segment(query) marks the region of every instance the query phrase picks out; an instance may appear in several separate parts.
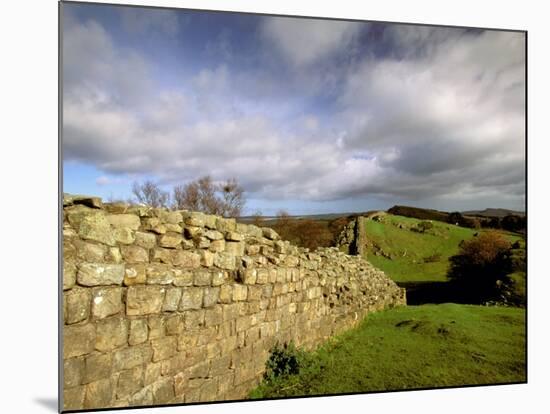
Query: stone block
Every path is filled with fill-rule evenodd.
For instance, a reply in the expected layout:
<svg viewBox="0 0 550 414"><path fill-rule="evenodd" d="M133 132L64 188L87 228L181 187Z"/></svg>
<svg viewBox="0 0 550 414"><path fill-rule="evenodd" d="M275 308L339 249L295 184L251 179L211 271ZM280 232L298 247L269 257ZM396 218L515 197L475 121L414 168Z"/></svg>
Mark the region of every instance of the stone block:
<svg viewBox="0 0 550 414"><path fill-rule="evenodd" d="M224 284L227 279L227 275L226 272L216 270L212 272L212 286L220 286Z"/></svg>
<svg viewBox="0 0 550 414"><path fill-rule="evenodd" d="M142 389L133 395L129 399L129 406L148 406L153 405L153 397L152 390L147 387Z"/></svg>
<svg viewBox="0 0 550 414"><path fill-rule="evenodd" d="M108 250L106 258L107 261L112 263L119 264L123 262L122 256L118 247L110 247Z"/></svg>
<svg viewBox="0 0 550 414"><path fill-rule="evenodd" d="M167 288L162 309L165 312L172 312L177 311L182 294L181 288Z"/></svg>
<svg viewBox="0 0 550 414"><path fill-rule="evenodd" d="M225 252L226 252L235 256L243 256L245 252L245 242L227 241L225 247Z"/></svg>
<svg viewBox="0 0 550 414"><path fill-rule="evenodd" d="M147 386L151 384L157 380L161 377L161 372L162 364L161 362L157 362L155 363L151 363L147 364L145 368L144 379L144 385Z"/></svg>
<svg viewBox="0 0 550 414"><path fill-rule="evenodd" d="M178 224L167 223L163 224L165 225L167 232L177 233L181 235L182 233L183 235L183 230L182 226Z"/></svg>
<svg viewBox="0 0 550 414"><path fill-rule="evenodd" d="M230 270L235 270L236 268L236 260L235 255L224 252L220 252L215 254L214 261L214 265L219 268L221 269Z"/></svg>
<svg viewBox="0 0 550 414"><path fill-rule="evenodd" d="M223 239L224 235L220 232L216 230L209 230L204 233L204 237L208 238L208 239L213 241Z"/></svg>
<svg viewBox="0 0 550 414"><path fill-rule="evenodd" d="M69 388L77 386L82 384L82 380L84 375L84 359L80 357L73 358L67 359L63 361L63 372L64 388Z"/></svg>
<svg viewBox="0 0 550 414"><path fill-rule="evenodd" d="M66 290L71 288L75 285L76 281L76 266L74 262L66 260L64 260L63 263L63 290Z"/></svg>
<svg viewBox="0 0 550 414"><path fill-rule="evenodd" d="M130 229L126 228L117 228L113 229L113 234L116 242L123 244L127 244L126 245L134 243L135 239L134 231Z"/></svg>
<svg viewBox="0 0 550 414"><path fill-rule="evenodd" d="M222 324L223 320L223 311L221 306L217 306L210 309L205 310L204 317L205 322L205 326L208 327L214 326Z"/></svg>
<svg viewBox="0 0 550 414"><path fill-rule="evenodd" d="M218 301L219 296L220 292L220 288L218 287L207 287L204 289L203 296L203 307L207 308L215 305Z"/></svg>
<svg viewBox="0 0 550 414"><path fill-rule="evenodd" d="M167 337L159 338L151 341L153 352L152 362L156 362L170 358L177 353L177 339L173 336L168 336Z"/></svg>
<svg viewBox="0 0 550 414"><path fill-rule="evenodd" d="M82 240L74 240L74 244L76 249L76 255L79 260L86 262L95 262L100 263L104 262L107 251L107 246L100 244L96 242L87 242Z"/></svg>
<svg viewBox="0 0 550 414"><path fill-rule="evenodd" d="M156 236L153 234L145 232L139 232L139 231L135 233L135 244L146 249L152 249L156 244Z"/></svg>
<svg viewBox="0 0 550 414"><path fill-rule="evenodd" d="M178 335L182 333L183 331L183 326L184 328L182 316L178 314L165 318L165 331L167 336Z"/></svg>
<svg viewBox="0 0 550 414"><path fill-rule="evenodd" d="M202 307L203 299L203 289L198 287L191 287L182 290L182 294L181 301L179 306L179 310L182 311L193 309L199 309Z"/></svg>
<svg viewBox="0 0 550 414"><path fill-rule="evenodd" d="M145 284L147 279L146 274L146 264L135 264L131 265L125 265L124 281L124 285L129 286L139 284Z"/></svg>
<svg viewBox="0 0 550 414"><path fill-rule="evenodd" d="M201 259L201 265L207 267L212 267L214 262L214 255L211 251L207 250L202 250L199 252Z"/></svg>
<svg viewBox="0 0 550 414"><path fill-rule="evenodd" d="M204 227L205 225L205 214L200 212L189 212L187 216L184 220L185 225L190 226L200 227Z"/></svg>
<svg viewBox="0 0 550 414"><path fill-rule="evenodd" d="M63 326L63 358L66 359L91 353L94 349L96 337L96 330L93 324L88 324L84 325L79 325Z"/></svg>
<svg viewBox="0 0 550 414"><path fill-rule="evenodd" d="M213 252L223 252L225 249L225 244L226 244L225 240L221 239L223 240L216 240L211 242L209 246L209 250Z"/></svg>
<svg viewBox="0 0 550 414"><path fill-rule="evenodd" d="M257 274L256 283L259 284L265 284L269 282L269 270L264 268L257 270Z"/></svg>
<svg viewBox="0 0 550 414"><path fill-rule="evenodd" d="M165 291L165 287L153 286L145 286L138 285L128 287L126 302L126 311L127 315L134 316L144 315L158 313L161 311L164 299Z"/></svg>
<svg viewBox="0 0 550 414"><path fill-rule="evenodd" d="M246 268L244 269L240 269L238 273L240 281L245 284L250 285L252 285L256 283L257 277L257 270L255 269Z"/></svg>
<svg viewBox="0 0 550 414"><path fill-rule="evenodd" d="M114 388L112 382L110 378L92 382L86 385L86 390L84 402L84 408L89 409L105 408L110 406L113 399L114 393L113 394Z"/></svg>
<svg viewBox="0 0 550 414"><path fill-rule="evenodd" d="M132 214L107 214L107 220L111 226L118 229L119 228L135 230L138 230L141 224L140 218L136 215Z"/></svg>
<svg viewBox="0 0 550 414"><path fill-rule="evenodd" d="M247 286L238 284L234 284L233 287L233 301L245 301L247 298L248 289Z"/></svg>
<svg viewBox="0 0 550 414"><path fill-rule="evenodd" d="M221 303L227 304L232 302L233 296L233 287L230 285L225 284L220 286L220 290L219 301Z"/></svg>
<svg viewBox="0 0 550 414"><path fill-rule="evenodd" d="M87 286L114 285L121 285L124 278L124 264L85 263L81 263L78 267L77 280L80 285Z"/></svg>
<svg viewBox="0 0 550 414"><path fill-rule="evenodd" d="M179 287L192 286L193 284L193 273L190 271L182 271L174 275L175 276L173 282L174 285Z"/></svg>
<svg viewBox="0 0 550 414"><path fill-rule="evenodd" d="M229 241L239 242L244 240L244 236L241 233L233 231L230 231L225 234L225 238L228 242Z"/></svg>
<svg viewBox="0 0 550 414"><path fill-rule="evenodd" d="M135 263L145 263L149 261L149 256L147 250L141 247L134 245L129 245L127 246L122 246L120 247L122 255L126 263L132 264Z"/></svg>
<svg viewBox="0 0 550 414"><path fill-rule="evenodd" d="M75 386L77 387L68 388L63 390L63 400L64 410L80 410L84 408L84 402L86 387L84 386Z"/></svg>
<svg viewBox="0 0 550 414"><path fill-rule="evenodd" d="M173 283L175 276L174 269L170 266L165 264L153 263L146 266L147 284L168 285Z"/></svg>
<svg viewBox="0 0 550 414"><path fill-rule="evenodd" d="M167 232L167 233L159 237L159 245L162 247L174 249L180 246L183 238L181 234L171 232Z"/></svg>
<svg viewBox="0 0 550 414"><path fill-rule="evenodd" d="M184 250L180 250L182 251L177 251L174 257L173 262L174 265L192 269L200 267L201 258L199 254Z"/></svg>
<svg viewBox="0 0 550 414"><path fill-rule="evenodd" d="M231 232L236 230L236 220L233 218L224 218L218 217L216 221L216 229L222 233Z"/></svg>
<svg viewBox="0 0 550 414"><path fill-rule="evenodd" d="M207 270L200 270L195 272L194 273L194 281L193 281L195 286L210 286L212 282L212 274Z"/></svg>
<svg viewBox="0 0 550 414"><path fill-rule="evenodd" d="M189 332L196 331L200 328L204 326L205 310L195 310L193 311L189 311L185 312L184 319L184 325L185 331Z"/></svg>
<svg viewBox="0 0 550 414"><path fill-rule="evenodd" d="M125 319L118 317L113 317L100 320L96 323L96 334L95 349L102 352L110 351L127 344L128 335L127 322Z"/></svg>
<svg viewBox="0 0 550 414"><path fill-rule="evenodd" d="M146 341L148 337L148 328L146 319L133 319L129 321L129 344L132 345L140 344Z"/></svg>
<svg viewBox="0 0 550 414"><path fill-rule="evenodd" d="M164 317L161 315L151 315L148 317L149 339L156 339L165 336L165 330Z"/></svg>
<svg viewBox="0 0 550 414"><path fill-rule="evenodd" d="M170 377L165 379L161 379L151 384L151 388L153 396L153 400L154 404L165 404L171 402L175 395L174 392L174 386L173 379L174 378Z"/></svg>
<svg viewBox="0 0 550 414"><path fill-rule="evenodd" d="M142 367L137 367L121 372L118 378L116 390L116 394L117 398L124 398L136 393L143 387L143 372L144 372Z"/></svg>
<svg viewBox="0 0 550 414"><path fill-rule="evenodd" d="M116 243L112 230L112 227L103 213L96 213L82 217L78 227L78 233L81 238L87 240L93 240L113 247Z"/></svg>
<svg viewBox="0 0 550 414"><path fill-rule="evenodd" d="M276 231L270 228L266 227L261 227L263 236L264 237L270 240L277 240L280 238Z"/></svg>
<svg viewBox="0 0 550 414"><path fill-rule="evenodd" d="M66 299L67 307L66 306L65 323L68 324L72 324L86 320L89 316L91 298L91 294L88 289L74 288L64 294Z"/></svg>
<svg viewBox="0 0 550 414"><path fill-rule="evenodd" d="M173 249L159 248L154 248L151 253L151 261L154 262L160 262L166 264L171 264L173 263L174 255L175 251Z"/></svg>
<svg viewBox="0 0 550 414"><path fill-rule="evenodd" d="M152 350L149 344L145 344L137 346L133 346L116 351L113 355L113 371L116 372L130 369L144 365L151 362L152 354Z"/></svg>
<svg viewBox="0 0 550 414"><path fill-rule="evenodd" d="M85 367L83 381L82 383L85 384L106 378L109 378L111 374L111 354L94 354L85 358Z"/></svg>
<svg viewBox="0 0 550 414"><path fill-rule="evenodd" d="M118 287L108 287L104 288L98 288L93 290L92 308L92 314L94 318L102 319L120 312L124 309L122 301L122 288Z"/></svg>

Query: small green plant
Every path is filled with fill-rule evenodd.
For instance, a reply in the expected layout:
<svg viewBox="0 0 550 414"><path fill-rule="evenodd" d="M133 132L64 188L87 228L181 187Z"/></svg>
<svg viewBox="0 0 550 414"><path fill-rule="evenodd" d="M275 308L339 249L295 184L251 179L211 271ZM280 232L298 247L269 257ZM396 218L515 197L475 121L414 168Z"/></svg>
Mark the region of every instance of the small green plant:
<svg viewBox="0 0 550 414"><path fill-rule="evenodd" d="M280 377L285 377L291 375L297 375L304 364L305 360L305 352L296 348L292 340L289 344L285 343L282 347L277 344L272 348L270 356L266 363L266 371L264 375L265 379L269 380L273 380Z"/></svg>

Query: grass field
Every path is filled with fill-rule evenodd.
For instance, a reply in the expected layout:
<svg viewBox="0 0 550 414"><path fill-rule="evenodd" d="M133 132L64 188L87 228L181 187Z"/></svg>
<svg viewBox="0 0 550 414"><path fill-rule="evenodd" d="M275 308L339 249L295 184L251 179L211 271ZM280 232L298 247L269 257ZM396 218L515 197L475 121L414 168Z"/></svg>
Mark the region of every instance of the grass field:
<svg viewBox="0 0 550 414"><path fill-rule="evenodd" d="M422 220L387 214L381 221L367 220L366 225L367 239L369 243L366 255L367 260L382 270L396 282L442 282L447 280L446 276L449 265L449 257L458 253L460 241L473 237L475 233L486 231L466 228L442 222L432 221L432 228L422 233L410 230L417 227ZM517 240L519 236L503 231L511 241Z"/></svg>
<svg viewBox="0 0 550 414"><path fill-rule="evenodd" d="M526 381L525 364L525 311L518 308L494 307L450 304L401 307L369 315L358 327L333 339L313 353L304 353L300 358L302 367L297 375L278 377L272 381L265 381L250 394L250 398L262 398L410 389L481 384L494 384Z"/></svg>

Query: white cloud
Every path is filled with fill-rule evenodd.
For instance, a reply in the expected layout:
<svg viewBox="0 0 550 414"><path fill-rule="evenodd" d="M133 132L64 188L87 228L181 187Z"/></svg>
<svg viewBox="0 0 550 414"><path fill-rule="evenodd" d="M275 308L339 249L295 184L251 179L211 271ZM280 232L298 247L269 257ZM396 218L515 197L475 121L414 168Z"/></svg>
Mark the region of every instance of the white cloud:
<svg viewBox="0 0 550 414"><path fill-rule="evenodd" d="M121 17L122 27L131 34L152 32L156 30L173 37L179 33L180 26L177 13L169 10L156 9L152 8L126 7L120 7L119 12Z"/></svg>
<svg viewBox="0 0 550 414"><path fill-rule="evenodd" d="M280 17L269 17L264 20L262 28L263 35L287 61L296 66L306 66L312 64L337 52L345 52L350 43L365 24L350 22Z"/></svg>

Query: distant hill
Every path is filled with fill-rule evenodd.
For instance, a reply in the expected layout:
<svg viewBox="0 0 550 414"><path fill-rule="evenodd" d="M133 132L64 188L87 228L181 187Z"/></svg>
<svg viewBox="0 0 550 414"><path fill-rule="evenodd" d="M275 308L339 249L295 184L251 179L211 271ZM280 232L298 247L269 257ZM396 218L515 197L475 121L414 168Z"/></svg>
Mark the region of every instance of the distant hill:
<svg viewBox="0 0 550 414"><path fill-rule="evenodd" d="M487 208L483 210L479 210L463 211L462 214L465 215L475 216L488 217L498 217L502 218L508 215L514 215L518 216L523 217L525 216L525 212L518 211L498 208Z"/></svg>
<svg viewBox="0 0 550 414"><path fill-rule="evenodd" d="M387 210L388 213L401 216L423 220L435 220L445 222L447 222L450 213L430 209L418 208L419 207L402 206L396 205Z"/></svg>

